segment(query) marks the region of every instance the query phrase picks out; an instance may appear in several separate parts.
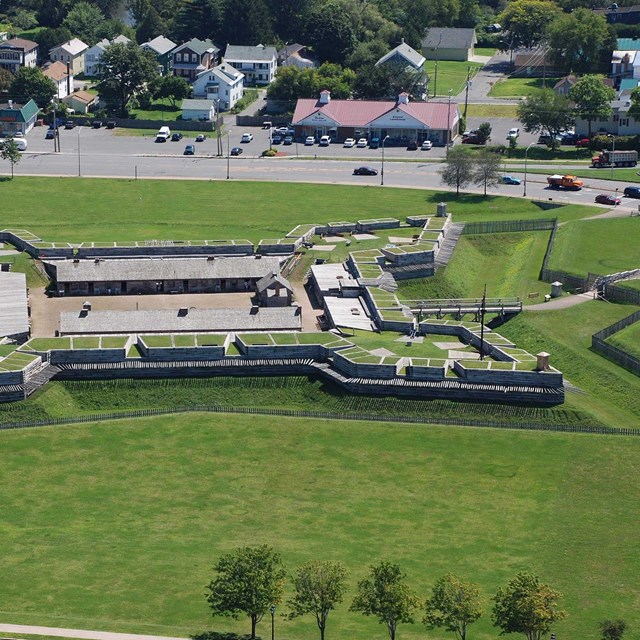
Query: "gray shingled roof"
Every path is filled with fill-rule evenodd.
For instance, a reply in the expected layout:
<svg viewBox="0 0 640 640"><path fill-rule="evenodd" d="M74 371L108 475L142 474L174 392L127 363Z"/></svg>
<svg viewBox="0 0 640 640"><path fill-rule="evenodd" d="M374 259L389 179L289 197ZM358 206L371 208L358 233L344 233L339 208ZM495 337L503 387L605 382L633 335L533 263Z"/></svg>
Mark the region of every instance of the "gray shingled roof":
<svg viewBox="0 0 640 640"><path fill-rule="evenodd" d="M239 61L245 60L250 61L271 61L277 54L276 47L259 45L257 46L250 46L232 45L228 44L225 52L224 59L226 60Z"/></svg>
<svg viewBox="0 0 640 640"><path fill-rule="evenodd" d="M25 274L17 272L0 272L0 337L17 335L29 332L29 326L27 296L26 278Z"/></svg>
<svg viewBox="0 0 640 640"><path fill-rule="evenodd" d="M422 49L468 49L477 42L475 29L463 28L455 28L431 27L421 42Z"/></svg>
<svg viewBox="0 0 640 640"><path fill-rule="evenodd" d="M406 60L410 65L416 69L421 69L424 64L425 60L424 56L405 43L403 41L402 43L389 52L378 60L375 66L383 64L394 57L397 54Z"/></svg>
<svg viewBox="0 0 640 640"><path fill-rule="evenodd" d="M181 106L181 110L210 110L214 104L213 100L201 99L184 99Z"/></svg>
<svg viewBox="0 0 640 640"><path fill-rule="evenodd" d="M157 55L164 55L178 46L174 42L162 35L161 35L139 46L148 48L156 52Z"/></svg>
<svg viewBox="0 0 640 640"><path fill-rule="evenodd" d="M180 51L185 48L188 48L199 55L204 54L207 50L211 49L215 52L220 51L209 39L202 41L197 38L194 38L189 41L179 46L173 53L176 53Z"/></svg>
<svg viewBox="0 0 640 640"><path fill-rule="evenodd" d="M169 333L178 332L288 330L301 329L301 316L298 307L262 307L258 309L196 309L190 308L185 315L178 310L89 311L84 317L78 312L60 313L60 333L65 334L143 333Z"/></svg>
<svg viewBox="0 0 640 640"><path fill-rule="evenodd" d="M223 279L232 278L245 279L262 278L264 275L279 271L279 259L275 257L263 257L259 259L252 257L239 257L217 258L211 260L204 258L160 258L80 260L57 260L45 261L46 265L55 268L57 282L97 282L206 279Z"/></svg>
<svg viewBox="0 0 640 640"><path fill-rule="evenodd" d="M277 283L291 292L294 292L288 280L278 273L273 272L264 276L264 277L257 281L256 286L257 291L261 292L267 289L273 285Z"/></svg>

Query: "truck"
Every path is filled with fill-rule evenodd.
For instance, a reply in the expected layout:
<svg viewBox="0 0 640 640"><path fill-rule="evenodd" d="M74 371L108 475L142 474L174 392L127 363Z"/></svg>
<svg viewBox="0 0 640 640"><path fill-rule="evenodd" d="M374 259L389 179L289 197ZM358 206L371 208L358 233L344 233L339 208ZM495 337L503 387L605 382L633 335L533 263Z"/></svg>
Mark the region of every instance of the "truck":
<svg viewBox="0 0 640 640"><path fill-rule="evenodd" d="M581 189L585 183L575 176L569 175L553 175L547 177L547 182L550 188L557 189L563 189L576 191Z"/></svg>
<svg viewBox="0 0 640 640"><path fill-rule="evenodd" d="M595 168L618 167L633 167L637 165L638 157L638 152L634 150L630 151L626 150L612 151L603 150L599 155L592 158L592 167Z"/></svg>

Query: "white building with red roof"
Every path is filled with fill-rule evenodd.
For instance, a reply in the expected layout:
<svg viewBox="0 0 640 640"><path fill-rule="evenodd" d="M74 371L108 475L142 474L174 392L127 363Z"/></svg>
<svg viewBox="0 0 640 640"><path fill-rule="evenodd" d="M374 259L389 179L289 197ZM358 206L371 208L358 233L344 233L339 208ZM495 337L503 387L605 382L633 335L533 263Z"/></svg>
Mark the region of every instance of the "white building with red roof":
<svg viewBox="0 0 640 640"><path fill-rule="evenodd" d="M410 102L408 94L404 93L400 94L397 101L332 100L328 90L323 90L318 100L310 99L298 99L292 121L298 139L314 135L317 139L324 135L330 135L333 141L341 142L348 138L357 138L361 137L386 139L386 146L401 146L413 141L420 143L425 140L430 140L435 145L444 145L457 136L460 117L458 106L455 102L448 101Z"/></svg>

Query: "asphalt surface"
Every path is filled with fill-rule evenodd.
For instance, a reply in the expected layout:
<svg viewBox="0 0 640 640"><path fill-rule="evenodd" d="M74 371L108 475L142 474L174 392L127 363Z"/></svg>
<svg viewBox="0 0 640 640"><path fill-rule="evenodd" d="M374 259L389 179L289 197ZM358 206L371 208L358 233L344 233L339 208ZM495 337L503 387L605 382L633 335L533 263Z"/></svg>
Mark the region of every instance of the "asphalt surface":
<svg viewBox="0 0 640 640"><path fill-rule="evenodd" d="M161 636L119 633L99 631L84 630L35 626L4 624L0 624L0 633L6 633L32 635L37 635L68 638L76 638L86 640L184 640L184 638L180 638Z"/></svg>

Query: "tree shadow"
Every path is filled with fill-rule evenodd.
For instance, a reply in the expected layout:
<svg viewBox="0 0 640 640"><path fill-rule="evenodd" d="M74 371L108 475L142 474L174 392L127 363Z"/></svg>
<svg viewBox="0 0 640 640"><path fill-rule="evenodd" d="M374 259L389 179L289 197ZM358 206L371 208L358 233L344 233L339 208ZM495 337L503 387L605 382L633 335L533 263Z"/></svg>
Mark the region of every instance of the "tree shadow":
<svg viewBox="0 0 640 640"><path fill-rule="evenodd" d="M8 182L12 180L12 177L10 176L0 176L0 182Z"/></svg>
<svg viewBox="0 0 640 640"><path fill-rule="evenodd" d="M206 631L200 633L194 634L189 637L193 640L250 640L250 634L239 634L231 632L226 632ZM256 636L256 638L260 638L260 636Z"/></svg>

